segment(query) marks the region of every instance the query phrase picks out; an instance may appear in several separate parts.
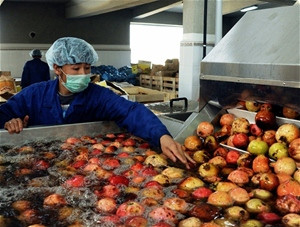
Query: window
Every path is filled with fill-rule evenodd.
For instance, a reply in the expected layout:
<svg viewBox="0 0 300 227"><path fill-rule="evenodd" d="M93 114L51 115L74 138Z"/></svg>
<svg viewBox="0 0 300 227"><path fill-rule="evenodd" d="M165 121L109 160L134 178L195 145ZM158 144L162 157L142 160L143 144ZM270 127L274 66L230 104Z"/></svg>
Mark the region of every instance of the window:
<svg viewBox="0 0 300 227"><path fill-rule="evenodd" d="M147 24L131 23L130 28L130 37L131 59L131 63L138 63L139 60L151 61L152 64L160 64L164 65L166 59L172 59L176 58L179 59L180 53L180 42L182 41L183 31L183 27L181 26L164 25L154 24Z"/></svg>

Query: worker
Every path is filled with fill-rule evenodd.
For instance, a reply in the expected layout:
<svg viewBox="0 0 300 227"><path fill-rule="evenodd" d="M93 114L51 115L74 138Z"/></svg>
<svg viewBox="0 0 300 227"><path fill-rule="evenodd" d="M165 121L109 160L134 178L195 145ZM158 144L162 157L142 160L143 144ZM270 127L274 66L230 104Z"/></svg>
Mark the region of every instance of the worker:
<svg viewBox="0 0 300 227"><path fill-rule="evenodd" d="M137 102L130 101L114 93L107 88L91 83L90 84L91 70L91 66L97 62L98 56L93 47L88 43L82 39L71 37L64 37L55 41L46 54L46 59L49 66L58 77L54 80L34 84L18 93L11 98L4 104L0 106L0 128L4 128L10 133L20 133L24 127L35 125L52 125L76 123L99 121L115 121L120 127L125 128L132 134L142 138L149 142L153 145L161 148L162 152L173 161L179 160L189 168L189 162L196 163L181 149L181 145L173 139L167 129L161 122L158 117L142 104Z"/></svg>
<svg viewBox="0 0 300 227"><path fill-rule="evenodd" d="M23 68L22 76L21 81L21 87L24 88L34 83L50 80L50 72L49 67L47 63L41 60L42 54L40 50L38 49L34 49L29 53L30 55L33 59L29 61L26 62Z"/></svg>

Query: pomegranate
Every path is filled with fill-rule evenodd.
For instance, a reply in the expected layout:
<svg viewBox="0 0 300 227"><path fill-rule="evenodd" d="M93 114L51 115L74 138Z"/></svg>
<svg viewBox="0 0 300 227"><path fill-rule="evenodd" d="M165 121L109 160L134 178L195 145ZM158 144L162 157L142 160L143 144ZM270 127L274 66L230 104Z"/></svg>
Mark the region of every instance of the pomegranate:
<svg viewBox="0 0 300 227"><path fill-rule="evenodd" d="M169 198L164 201L163 205L173 210L177 211L181 213L186 213L188 206L188 205L185 200L179 198L173 197L175 198Z"/></svg>
<svg viewBox="0 0 300 227"><path fill-rule="evenodd" d="M176 212L167 207L163 206L161 206L154 209L149 213L149 217L153 218L154 220L159 221L164 220L169 221L173 223L177 223L178 221L178 220L176 216Z"/></svg>
<svg viewBox="0 0 300 227"><path fill-rule="evenodd" d="M115 212L116 208L116 203L115 199L108 197L106 197L101 199L97 202L96 207L96 209L100 212L111 213Z"/></svg>
<svg viewBox="0 0 300 227"><path fill-rule="evenodd" d="M244 189L240 187L236 187L238 188L231 189L229 192L230 197L233 199L236 204L243 204L247 202L250 198L249 193Z"/></svg>
<svg viewBox="0 0 300 227"><path fill-rule="evenodd" d="M276 203L276 207L280 212L285 214L288 213L300 213L300 201L296 196L292 195L285 195L285 196L277 198Z"/></svg>
<svg viewBox="0 0 300 227"><path fill-rule="evenodd" d="M240 185L245 184L249 182L249 177L247 173L241 170L235 170L233 171L229 174L227 179L236 184Z"/></svg>
<svg viewBox="0 0 300 227"><path fill-rule="evenodd" d="M279 173L275 174L277 175L279 181L279 185L280 184L288 180L292 179L292 176L288 174L284 173Z"/></svg>
<svg viewBox="0 0 300 227"><path fill-rule="evenodd" d="M300 215L299 215L295 213L288 213L290 214L286 214L282 219L282 223L284 223L284 225L290 227L290 226L294 227L292 226L297 226L298 224L299 222L300 224Z"/></svg>
<svg viewBox="0 0 300 227"><path fill-rule="evenodd" d="M275 137L276 131L274 130L268 130L264 132L262 138L262 140L266 142L269 145L267 146L271 146L274 143L276 142L276 138Z"/></svg>
<svg viewBox="0 0 300 227"><path fill-rule="evenodd" d="M245 133L239 133L235 134L232 141L235 147L240 148L246 148L249 142L249 138L248 137Z"/></svg>
<svg viewBox="0 0 300 227"><path fill-rule="evenodd" d="M277 195L280 196L291 195L298 196L299 198L300 194L300 183L293 179L286 181L279 185L277 189Z"/></svg>
<svg viewBox="0 0 300 227"><path fill-rule="evenodd" d="M269 148L268 154L270 158L272 158L276 160L282 157L287 157L288 155L288 148L285 143L275 142L277 143L272 144Z"/></svg>
<svg viewBox="0 0 300 227"><path fill-rule="evenodd" d="M267 143L259 139L254 139L256 140L253 140L248 144L247 151L251 153L252 154L256 155L260 155L265 154L268 150L269 148Z"/></svg>
<svg viewBox="0 0 300 227"><path fill-rule="evenodd" d="M226 162L229 164L237 164L237 162L240 156L240 153L237 151L233 150L229 150L229 151L226 156Z"/></svg>
<svg viewBox="0 0 300 227"><path fill-rule="evenodd" d="M225 210L225 217L226 217L231 220L237 221L248 220L249 218L249 214L244 208L237 206L233 206L228 208Z"/></svg>
<svg viewBox="0 0 300 227"><path fill-rule="evenodd" d="M269 172L270 169L269 164L269 160L266 156L262 155L259 155L255 157L252 164L252 168L255 173L264 173Z"/></svg>
<svg viewBox="0 0 300 227"><path fill-rule="evenodd" d="M252 112L256 112L260 109L261 105L261 104L255 101L246 101L245 104L245 106L247 110Z"/></svg>
<svg viewBox="0 0 300 227"><path fill-rule="evenodd" d="M136 145L136 141L132 138L129 138L124 141L122 143L123 146L135 146Z"/></svg>
<svg viewBox="0 0 300 227"><path fill-rule="evenodd" d="M300 136L300 132L298 128L298 127L293 124L289 123L284 123L286 124L281 125L277 130L275 135L277 142L282 142L288 144L292 142L292 141Z"/></svg>
<svg viewBox="0 0 300 227"><path fill-rule="evenodd" d="M202 187L204 186L204 182L200 179L198 177L194 177L190 176L192 177L188 177L184 179L181 183L180 182L178 186L180 189L187 190L193 190L197 188Z"/></svg>
<svg viewBox="0 0 300 227"><path fill-rule="evenodd" d="M218 176L217 175L219 171L219 170L216 166L210 163L205 163L201 165L200 166L198 170L199 175L205 178L206 177Z"/></svg>
<svg viewBox="0 0 300 227"><path fill-rule="evenodd" d="M49 195L49 196L45 198L43 203L44 207L54 207L63 206L67 204L67 203L65 199L62 195L56 194L53 194Z"/></svg>
<svg viewBox="0 0 300 227"><path fill-rule="evenodd" d="M201 187L192 192L192 197L196 199L201 199L208 198L210 194L211 194L214 192L210 189L205 187Z"/></svg>
<svg viewBox="0 0 300 227"><path fill-rule="evenodd" d="M268 191L272 191L272 190L276 189L279 184L279 182L278 177L273 173L270 172L262 174L260 178L259 183L261 189L264 189Z"/></svg>
<svg viewBox="0 0 300 227"><path fill-rule="evenodd" d="M233 205L234 201L233 200L227 192L221 191L215 191L215 192L211 194L208 198L207 203L215 206L222 207L227 207Z"/></svg>
<svg viewBox="0 0 300 227"><path fill-rule="evenodd" d="M231 131L231 134L242 133L248 134L249 130L250 123L249 122L246 118L237 118L233 121Z"/></svg>
<svg viewBox="0 0 300 227"><path fill-rule="evenodd" d="M172 190L172 194L173 193L180 198L188 198L190 193L191 192L181 189L177 188L177 189Z"/></svg>
<svg viewBox="0 0 300 227"><path fill-rule="evenodd" d="M281 217L276 214L272 212L262 212L258 214L257 217L260 220L265 224L273 224L280 223L281 219Z"/></svg>
<svg viewBox="0 0 300 227"><path fill-rule="evenodd" d="M227 113L225 114L223 114L220 119L219 121L221 126L228 125L232 125L233 121L234 121L235 117L233 114Z"/></svg>
<svg viewBox="0 0 300 227"><path fill-rule="evenodd" d="M296 168L297 168L296 163L292 158L288 157L280 157L274 164L273 162L274 172L277 173L285 173L289 175L291 175L295 172Z"/></svg>
<svg viewBox="0 0 300 227"><path fill-rule="evenodd" d="M285 107L284 105L283 110L282 112L284 117L292 119L296 119L299 115L300 114L293 109L286 106Z"/></svg>
<svg viewBox="0 0 300 227"><path fill-rule="evenodd" d="M204 121L200 123L199 123L197 127L197 135L204 138L213 134L214 130L214 127L210 122Z"/></svg>
<svg viewBox="0 0 300 227"><path fill-rule="evenodd" d="M115 176L111 176L109 179L110 184L113 185L117 185L121 184L127 186L129 185L129 181L125 176L117 175L113 175Z"/></svg>
<svg viewBox="0 0 300 227"><path fill-rule="evenodd" d="M220 181L222 182L217 182L216 185L216 191L223 191L228 192L233 189L238 187L237 185L231 182L224 182Z"/></svg>
<svg viewBox="0 0 300 227"><path fill-rule="evenodd" d="M293 173L293 178L298 182L300 183L300 169L296 170L294 174Z"/></svg>
<svg viewBox="0 0 300 227"><path fill-rule="evenodd" d="M30 208L31 206L31 202L27 200L19 200L12 203L12 208L21 213L22 212Z"/></svg>
<svg viewBox="0 0 300 227"><path fill-rule="evenodd" d="M202 140L197 136L188 136L185 140L184 142L184 146L189 150L194 151L198 150L202 148Z"/></svg>
<svg viewBox="0 0 300 227"><path fill-rule="evenodd" d="M258 137L258 136L262 136L263 135L263 131L260 127L259 128L257 124L250 124L250 128L249 128L251 135Z"/></svg>
<svg viewBox="0 0 300 227"><path fill-rule="evenodd" d="M96 194L102 197L106 197L115 198L119 196L120 194L120 190L114 185L105 185L102 189L102 191L97 193Z"/></svg>
<svg viewBox="0 0 300 227"><path fill-rule="evenodd" d="M197 205L189 212L190 216L196 217L203 221L208 222L214 220L220 214L219 209L215 206L210 204L204 203L200 203L202 204Z"/></svg>
<svg viewBox="0 0 300 227"><path fill-rule="evenodd" d="M271 209L271 207L263 201L257 198L252 198L254 199L250 199L246 204L246 210L251 213L252 213L269 212Z"/></svg>
<svg viewBox="0 0 300 227"><path fill-rule="evenodd" d="M298 139L295 139L289 144L288 151L289 154L295 161L300 162L300 138L296 138Z"/></svg>
<svg viewBox="0 0 300 227"><path fill-rule="evenodd" d="M191 217L184 219L179 222L178 227L189 227L193 226L195 227L199 226L200 227L202 223L200 219L195 217Z"/></svg>
<svg viewBox="0 0 300 227"><path fill-rule="evenodd" d="M145 165L152 165L154 167L167 166L167 164L168 164L166 159L165 156L158 154L153 154L155 155L151 155L146 158L144 162Z"/></svg>
<svg viewBox="0 0 300 227"><path fill-rule="evenodd" d="M219 168L219 169L225 167L227 164L226 159L221 156L217 156L213 157L212 159L210 159L208 163L210 163Z"/></svg>
<svg viewBox="0 0 300 227"><path fill-rule="evenodd" d="M120 217L131 216L139 216L143 215L145 209L140 203L133 201L127 201L129 202L122 203L119 207L116 212L116 215Z"/></svg>
<svg viewBox="0 0 300 227"><path fill-rule="evenodd" d="M276 118L275 114L271 111L267 110L260 110L255 116L255 122L259 128L262 128L263 130L274 129L276 125Z"/></svg>
<svg viewBox="0 0 300 227"><path fill-rule="evenodd" d="M74 137L69 137L68 139L67 137L66 143L71 144L76 144L81 142L82 141L78 138Z"/></svg>
<svg viewBox="0 0 300 227"><path fill-rule="evenodd" d="M65 184L68 187L83 187L85 183L85 179L84 176L80 175L76 175L66 181Z"/></svg>

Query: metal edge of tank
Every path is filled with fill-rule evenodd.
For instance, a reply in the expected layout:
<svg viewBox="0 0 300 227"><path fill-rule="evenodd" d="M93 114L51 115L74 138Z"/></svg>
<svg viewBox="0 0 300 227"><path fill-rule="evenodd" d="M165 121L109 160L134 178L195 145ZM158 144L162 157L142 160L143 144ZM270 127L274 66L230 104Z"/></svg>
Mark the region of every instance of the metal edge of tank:
<svg viewBox="0 0 300 227"><path fill-rule="evenodd" d="M86 135L92 136L109 133L116 133L125 132L125 130L118 127L116 123L111 121L101 121L97 122L93 122L72 124L68 124L51 126L47 126L33 127L25 128L21 133L17 134L10 134L5 130L0 130L0 146L7 145L13 145L15 146L25 144L29 142L36 141L45 140L49 141L54 140L64 140L70 137L78 137Z"/></svg>

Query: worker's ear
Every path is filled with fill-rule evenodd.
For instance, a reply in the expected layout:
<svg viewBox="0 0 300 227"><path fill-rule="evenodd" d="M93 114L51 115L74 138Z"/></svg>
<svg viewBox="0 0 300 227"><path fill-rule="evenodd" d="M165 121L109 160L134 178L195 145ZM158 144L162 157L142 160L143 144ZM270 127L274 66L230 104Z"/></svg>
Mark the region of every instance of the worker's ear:
<svg viewBox="0 0 300 227"><path fill-rule="evenodd" d="M53 64L54 73L59 76L60 75L62 74L61 67L55 64Z"/></svg>

